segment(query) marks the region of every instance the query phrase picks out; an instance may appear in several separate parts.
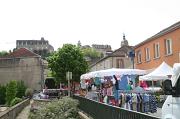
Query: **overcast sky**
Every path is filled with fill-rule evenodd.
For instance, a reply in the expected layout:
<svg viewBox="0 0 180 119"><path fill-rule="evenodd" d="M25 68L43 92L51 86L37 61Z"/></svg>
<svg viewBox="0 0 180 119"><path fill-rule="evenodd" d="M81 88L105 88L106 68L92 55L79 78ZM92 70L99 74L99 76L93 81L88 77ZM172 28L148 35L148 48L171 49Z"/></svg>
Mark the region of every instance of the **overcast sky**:
<svg viewBox="0 0 180 119"><path fill-rule="evenodd" d="M139 43L167 27L179 21L180 21L180 0L0 0L0 51L5 50L9 51L16 47L16 40L40 40L41 37L44 37L56 49L63 46L61 44L68 43L77 44L79 39L83 45L100 44L107 44L111 45L112 49L116 49L120 47L120 43L122 40L123 33L125 33L126 37L130 45L135 45Z"/></svg>

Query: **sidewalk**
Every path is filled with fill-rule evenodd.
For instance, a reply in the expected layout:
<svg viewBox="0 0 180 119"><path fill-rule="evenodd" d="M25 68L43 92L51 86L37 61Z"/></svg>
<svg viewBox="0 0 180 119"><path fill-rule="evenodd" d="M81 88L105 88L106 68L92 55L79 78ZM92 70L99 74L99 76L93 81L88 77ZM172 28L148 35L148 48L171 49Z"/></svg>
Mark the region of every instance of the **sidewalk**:
<svg viewBox="0 0 180 119"><path fill-rule="evenodd" d="M28 119L29 114L30 110L30 105L29 105L25 107L19 114L16 118L17 119Z"/></svg>

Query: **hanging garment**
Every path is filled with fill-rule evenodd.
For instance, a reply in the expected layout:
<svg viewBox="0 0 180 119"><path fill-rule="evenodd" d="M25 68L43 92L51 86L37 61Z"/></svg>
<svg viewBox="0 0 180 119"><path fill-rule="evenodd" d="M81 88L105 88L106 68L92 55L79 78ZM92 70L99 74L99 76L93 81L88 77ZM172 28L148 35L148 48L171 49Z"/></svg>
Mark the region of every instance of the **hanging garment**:
<svg viewBox="0 0 180 119"><path fill-rule="evenodd" d="M118 106L121 107L122 107L122 95L120 93L120 97L118 101Z"/></svg>
<svg viewBox="0 0 180 119"><path fill-rule="evenodd" d="M154 95L150 95L149 99L150 101L150 106L149 104L150 108L149 110L152 114L153 113L157 112L157 101L155 96Z"/></svg>
<svg viewBox="0 0 180 119"><path fill-rule="evenodd" d="M102 90L102 95L105 96L107 95L107 90L108 89L104 88Z"/></svg>
<svg viewBox="0 0 180 119"><path fill-rule="evenodd" d="M144 94L143 97L143 112L145 113L149 112L149 95L148 94Z"/></svg>
<svg viewBox="0 0 180 119"><path fill-rule="evenodd" d="M138 112L142 112L142 96L139 94L137 94L137 107L136 108Z"/></svg>
<svg viewBox="0 0 180 119"><path fill-rule="evenodd" d="M95 77L95 81L94 82L96 86L101 84L101 81L99 77Z"/></svg>
<svg viewBox="0 0 180 119"><path fill-rule="evenodd" d="M126 90L132 90L132 86L129 84L127 84Z"/></svg>
<svg viewBox="0 0 180 119"><path fill-rule="evenodd" d="M119 86L117 76L113 75L112 79L113 85L115 85L116 90L119 90Z"/></svg>
<svg viewBox="0 0 180 119"><path fill-rule="evenodd" d="M132 93L131 97L132 95L132 107L133 109L131 110L137 111L136 107L137 101L137 95L134 93Z"/></svg>
<svg viewBox="0 0 180 119"><path fill-rule="evenodd" d="M108 104L108 96L106 95L103 100L104 103Z"/></svg>
<svg viewBox="0 0 180 119"><path fill-rule="evenodd" d="M126 90L128 82L127 77L126 75L123 75L119 81L118 79L119 89L122 90Z"/></svg>
<svg viewBox="0 0 180 119"><path fill-rule="evenodd" d="M124 107L125 103L125 99L126 99L125 95L123 93L119 94L121 95L122 102L121 107Z"/></svg>
<svg viewBox="0 0 180 119"><path fill-rule="evenodd" d="M127 94L124 96L126 97L125 102L125 108L129 110L131 110L131 105L130 105L132 101L131 100L131 95Z"/></svg>
<svg viewBox="0 0 180 119"><path fill-rule="evenodd" d="M132 80L134 87L136 83L135 79L136 80L137 75L130 75L131 80L131 82Z"/></svg>
<svg viewBox="0 0 180 119"><path fill-rule="evenodd" d="M108 89L107 87L107 94L108 96L112 96L112 91L113 87L109 87Z"/></svg>

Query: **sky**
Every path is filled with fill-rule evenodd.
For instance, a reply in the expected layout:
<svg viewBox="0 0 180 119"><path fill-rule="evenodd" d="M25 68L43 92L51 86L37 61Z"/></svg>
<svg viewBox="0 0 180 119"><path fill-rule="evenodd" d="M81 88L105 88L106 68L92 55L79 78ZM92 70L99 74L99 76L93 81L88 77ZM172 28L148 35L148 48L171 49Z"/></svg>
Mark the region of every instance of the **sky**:
<svg viewBox="0 0 180 119"><path fill-rule="evenodd" d="M100 44L107 45L105 44L111 45L112 49L116 49L120 47L120 44L123 38L123 33L125 34L130 46L131 45L136 45L141 42L154 35L165 28L179 21L180 21L180 0L0 0L0 51L4 50L7 51L11 50L16 47L16 40L40 40L42 36L53 46L55 50L60 47L66 43L76 44L80 40L81 44L84 45Z"/></svg>

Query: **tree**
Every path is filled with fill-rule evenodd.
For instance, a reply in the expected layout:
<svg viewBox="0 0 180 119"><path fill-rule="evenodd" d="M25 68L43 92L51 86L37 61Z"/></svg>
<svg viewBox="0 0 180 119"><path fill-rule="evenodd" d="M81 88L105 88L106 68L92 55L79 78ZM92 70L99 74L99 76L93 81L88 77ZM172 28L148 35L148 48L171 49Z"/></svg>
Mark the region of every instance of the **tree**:
<svg viewBox="0 0 180 119"><path fill-rule="evenodd" d="M4 51L1 51L0 54L0 56L4 56L8 55L8 52Z"/></svg>
<svg viewBox="0 0 180 119"><path fill-rule="evenodd" d="M85 48L83 49L82 50L82 51L86 57L95 58L101 58L102 56L101 57L102 54L94 49L92 48Z"/></svg>
<svg viewBox="0 0 180 119"><path fill-rule="evenodd" d="M17 82L15 80L11 80L7 85L6 90L6 101L7 105L10 105L11 101L16 97L17 89Z"/></svg>
<svg viewBox="0 0 180 119"><path fill-rule="evenodd" d="M23 81L17 81L17 90L16 97L21 98L24 96L25 96L26 86L25 86Z"/></svg>
<svg viewBox="0 0 180 119"><path fill-rule="evenodd" d="M62 48L59 48L57 52L56 52L51 56L48 59L49 68L52 70L52 74L57 78L55 79L60 79L56 82L59 84L59 82L67 82L66 79L66 72L70 71L71 73L72 71L73 77L72 75L73 81L79 81L80 77L83 73L87 72L88 68L88 65L84 58L84 56L82 52L79 47L76 46L71 44L64 44Z"/></svg>
<svg viewBox="0 0 180 119"><path fill-rule="evenodd" d="M6 97L6 86L1 86L0 84L0 105L1 105L5 104L6 100L5 101Z"/></svg>

